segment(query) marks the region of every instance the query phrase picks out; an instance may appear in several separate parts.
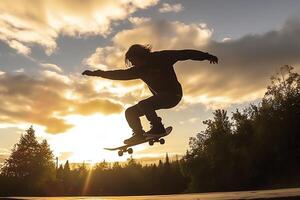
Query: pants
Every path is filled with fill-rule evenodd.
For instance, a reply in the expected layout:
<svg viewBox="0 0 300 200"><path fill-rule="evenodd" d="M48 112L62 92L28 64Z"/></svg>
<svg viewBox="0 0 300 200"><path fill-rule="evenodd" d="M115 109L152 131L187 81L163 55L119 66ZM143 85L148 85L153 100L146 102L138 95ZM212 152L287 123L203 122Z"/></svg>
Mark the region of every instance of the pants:
<svg viewBox="0 0 300 200"><path fill-rule="evenodd" d="M129 125L133 130L134 133L138 133L142 131L142 127L141 122L139 117L145 115L152 125L157 125L155 124L161 123L161 118L158 117L155 111L155 110L172 108L173 107L177 105L180 101L182 97L182 95L173 94L167 93L164 93L160 94L156 94L146 99L141 101L137 104L133 106L126 109L125 114L126 119Z"/></svg>

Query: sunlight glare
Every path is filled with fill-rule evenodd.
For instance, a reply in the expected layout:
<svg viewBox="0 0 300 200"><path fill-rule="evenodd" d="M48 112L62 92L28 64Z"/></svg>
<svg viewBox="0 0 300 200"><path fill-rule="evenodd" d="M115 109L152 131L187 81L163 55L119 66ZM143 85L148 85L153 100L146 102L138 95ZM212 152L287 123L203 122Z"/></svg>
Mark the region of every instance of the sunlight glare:
<svg viewBox="0 0 300 200"><path fill-rule="evenodd" d="M86 162L93 163L105 160L108 161L117 161L126 160L127 157L119 158L116 152L109 151L102 149L105 147L112 147L116 146L121 145L124 139L131 135L131 131L126 122L123 115L111 115L107 116L96 114L98 115L86 116L84 117L77 115L68 116L66 119L68 123L75 124L75 127L63 134L57 135L56 134L50 142L56 154L59 154L63 152L73 152L69 160L73 162Z"/></svg>

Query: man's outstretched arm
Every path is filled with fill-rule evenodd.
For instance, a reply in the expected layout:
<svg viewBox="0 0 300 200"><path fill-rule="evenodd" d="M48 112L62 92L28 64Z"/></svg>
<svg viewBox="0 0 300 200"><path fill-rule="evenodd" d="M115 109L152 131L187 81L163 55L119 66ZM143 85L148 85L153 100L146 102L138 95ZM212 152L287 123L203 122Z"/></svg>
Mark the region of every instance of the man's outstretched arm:
<svg viewBox="0 0 300 200"><path fill-rule="evenodd" d="M206 52L204 52L196 50L188 49L184 49L186 50L169 50L165 51L171 58L174 62L188 60L194 60L201 61L206 60L210 61L211 64L215 64L218 63L218 59L217 57Z"/></svg>
<svg viewBox="0 0 300 200"><path fill-rule="evenodd" d="M83 75L91 76L95 76L109 79L114 80L129 80L136 79L140 78L138 76L137 70L130 68L131 69L121 70L113 70L109 71L97 70L93 71L89 70L85 70L82 74Z"/></svg>

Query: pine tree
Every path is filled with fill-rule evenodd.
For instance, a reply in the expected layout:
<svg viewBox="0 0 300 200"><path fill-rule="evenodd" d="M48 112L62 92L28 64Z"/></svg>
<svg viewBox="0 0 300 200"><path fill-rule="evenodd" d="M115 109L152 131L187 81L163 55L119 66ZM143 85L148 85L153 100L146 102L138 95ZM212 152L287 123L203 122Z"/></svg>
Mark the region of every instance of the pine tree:
<svg viewBox="0 0 300 200"><path fill-rule="evenodd" d="M53 159L53 155L48 144L46 140L45 140L40 143L37 141L33 127L31 126L24 135L22 135L18 143L14 145L12 152L9 158L5 160L4 164L1 171L2 175L10 178L19 179L30 191L30 188L38 188L47 182L53 180L55 177L55 165Z"/></svg>
<svg viewBox="0 0 300 200"><path fill-rule="evenodd" d="M11 177L23 178L32 175L32 168L28 166L32 166L34 162L34 160L38 152L39 146L35 136L35 132L31 126L27 131L26 129L26 134L22 135L19 141L19 143L15 144L11 154L10 156L5 162L2 169L2 174L6 176Z"/></svg>
<svg viewBox="0 0 300 200"><path fill-rule="evenodd" d="M165 161L165 165L169 165L170 163L168 153L166 153Z"/></svg>
<svg viewBox="0 0 300 200"><path fill-rule="evenodd" d="M63 167L61 163L59 167L57 170L56 176L58 180L62 180L63 178Z"/></svg>
<svg viewBox="0 0 300 200"><path fill-rule="evenodd" d="M64 171L64 173L69 173L70 171L69 161L67 160L65 164L63 169Z"/></svg>

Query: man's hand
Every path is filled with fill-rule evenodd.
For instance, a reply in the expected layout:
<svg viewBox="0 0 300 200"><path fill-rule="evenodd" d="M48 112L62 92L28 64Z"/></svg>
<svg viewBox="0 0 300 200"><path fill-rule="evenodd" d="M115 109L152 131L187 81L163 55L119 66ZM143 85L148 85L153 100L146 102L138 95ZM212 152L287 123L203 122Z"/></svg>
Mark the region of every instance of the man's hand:
<svg viewBox="0 0 300 200"><path fill-rule="evenodd" d="M209 54L209 55L207 59L210 63L211 64L218 64L218 58L216 56L212 55Z"/></svg>
<svg viewBox="0 0 300 200"><path fill-rule="evenodd" d="M90 70L84 70L86 71L82 72L82 75L93 76L94 74L94 72Z"/></svg>

